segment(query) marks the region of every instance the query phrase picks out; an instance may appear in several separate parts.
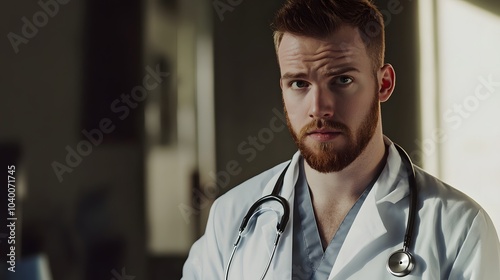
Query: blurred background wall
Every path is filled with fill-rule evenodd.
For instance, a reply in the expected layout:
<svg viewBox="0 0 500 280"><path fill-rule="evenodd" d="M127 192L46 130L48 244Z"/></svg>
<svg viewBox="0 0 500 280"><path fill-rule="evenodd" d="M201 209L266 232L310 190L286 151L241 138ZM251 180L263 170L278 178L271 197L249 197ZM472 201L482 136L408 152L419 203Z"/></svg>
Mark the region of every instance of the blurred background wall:
<svg viewBox="0 0 500 280"><path fill-rule="evenodd" d="M16 255L18 265L34 256L43 256L52 279L165 279L180 279L180 270L191 245L203 232L208 211L214 199L239 183L291 157L295 149L285 126L280 94L278 71L269 23L282 1L204 0L132 0L128 1L24 0L4 3L0 16L2 39L0 43L1 61L0 148L3 165L16 165ZM396 91L388 102L382 105L385 134L408 150L416 163L427 168L434 174L449 181L473 169L472 176L452 183L482 202L500 225L499 209L490 201L500 180L493 167L499 167L499 151L487 148L479 151L473 147L494 147L500 133L497 112L500 98L499 79L498 54L493 51L497 45L500 9L497 1L434 1L376 0L386 19L386 61L392 63L398 73ZM478 39L468 40L463 30L446 11L457 5L460 11L478 10L487 13L489 30ZM492 81L485 87L491 94L476 106L471 95L481 82L480 78ZM4 226L0 230L0 258L6 258L8 230ZM458 111L453 111L455 105L471 108L456 129ZM488 51L490 55L472 68L475 55ZM459 80L470 83L457 88L444 87ZM467 75L446 78L451 68ZM451 142L466 136L472 139L465 143ZM491 134L479 136L474 127ZM474 194L475 181L483 187ZM2 191L2 209L8 194ZM454 38L442 39L446 34L457 34ZM472 47L462 48L464 42L472 42ZM474 121L489 124L485 129ZM1 266L3 275L13 277ZM468 158L460 161L465 150ZM456 117L452 123L445 117ZM461 162L459 167L449 164Z"/></svg>

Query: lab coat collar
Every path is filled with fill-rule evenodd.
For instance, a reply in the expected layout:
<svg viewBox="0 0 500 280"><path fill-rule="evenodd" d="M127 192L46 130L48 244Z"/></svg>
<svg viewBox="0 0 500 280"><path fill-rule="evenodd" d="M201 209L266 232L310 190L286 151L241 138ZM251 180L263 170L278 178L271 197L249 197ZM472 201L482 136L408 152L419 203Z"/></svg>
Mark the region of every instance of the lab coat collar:
<svg viewBox="0 0 500 280"><path fill-rule="evenodd" d="M375 199L377 204L388 202L395 204L409 194L408 174L407 174L398 151L397 150L393 142L384 135L384 141L389 150L389 152L386 164L374 187L376 195Z"/></svg>
<svg viewBox="0 0 500 280"><path fill-rule="evenodd" d="M293 156L290 162L290 164L284 178L283 187L280 193L280 195L289 201L292 197L294 193L294 187L299 175L299 164L298 164L300 157L300 153L298 150ZM277 180L281 173L284 168L276 173L273 177L267 184L264 189L262 195L269 195L273 190Z"/></svg>

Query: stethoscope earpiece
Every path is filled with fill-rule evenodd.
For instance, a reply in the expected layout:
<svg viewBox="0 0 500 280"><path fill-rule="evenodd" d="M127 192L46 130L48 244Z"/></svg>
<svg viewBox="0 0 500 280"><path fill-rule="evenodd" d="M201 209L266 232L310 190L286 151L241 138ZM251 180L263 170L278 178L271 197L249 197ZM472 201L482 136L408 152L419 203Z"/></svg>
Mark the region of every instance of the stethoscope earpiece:
<svg viewBox="0 0 500 280"><path fill-rule="evenodd" d="M415 265L414 259L410 252L401 249L391 254L388 260L387 265L387 270L393 275L398 277L402 277L408 275L413 269Z"/></svg>

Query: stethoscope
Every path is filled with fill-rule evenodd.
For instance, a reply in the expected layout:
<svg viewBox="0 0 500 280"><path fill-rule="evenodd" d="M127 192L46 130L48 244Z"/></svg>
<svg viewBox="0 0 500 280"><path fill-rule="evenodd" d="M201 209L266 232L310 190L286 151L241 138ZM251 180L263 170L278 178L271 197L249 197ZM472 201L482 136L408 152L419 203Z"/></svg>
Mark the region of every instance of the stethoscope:
<svg viewBox="0 0 500 280"><path fill-rule="evenodd" d="M387 270L394 276L401 277L408 275L415 268L415 260L409 249L412 245L416 206L418 192L416 181L414 168L410 158L406 152L398 145L394 144L400 155L407 172L408 176L410 194L409 203L409 212L403 244L403 248L394 252L390 255L386 265ZM238 235L234 244L225 272L225 280L227 280L231 264L236 250L242 238L245 229L249 221L255 214L259 212L259 207L268 202L275 201L282 205L283 211L281 218L277 224L277 229L272 252L264 271L260 279L264 279L268 271L275 254L276 249L281 236L285 229L289 219L290 213L290 209L288 201L279 195L283 187L284 176L290 164L290 162L284 169L280 175L275 185L271 194L261 198L254 203L247 212L243 219L239 228Z"/></svg>

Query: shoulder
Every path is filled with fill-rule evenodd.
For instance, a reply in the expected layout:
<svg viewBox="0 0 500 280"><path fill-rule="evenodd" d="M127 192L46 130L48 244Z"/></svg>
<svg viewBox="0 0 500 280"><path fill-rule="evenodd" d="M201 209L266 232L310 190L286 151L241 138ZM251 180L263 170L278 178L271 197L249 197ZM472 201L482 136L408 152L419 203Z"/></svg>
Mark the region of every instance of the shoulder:
<svg viewBox="0 0 500 280"><path fill-rule="evenodd" d="M447 244L454 244L459 247L464 241L471 232L476 232L476 238L491 231L494 231L494 227L486 211L474 200L464 193L429 174L419 168L415 168L417 183L419 193L418 212L420 228L433 229L434 233L448 240Z"/></svg>
<svg viewBox="0 0 500 280"><path fill-rule="evenodd" d="M217 198L216 202L219 206L217 207L228 208L226 207L237 208L243 208L248 209L256 200L265 195L264 190L271 179L278 174L281 173L287 162L283 162L247 180L233 188L218 198Z"/></svg>
<svg viewBox="0 0 500 280"><path fill-rule="evenodd" d="M434 211L445 211L449 214L455 214L462 215L466 214L474 216L482 210L481 206L466 194L440 180L417 167L415 167L415 173L419 192L419 196L422 200L421 202L425 207L427 203L434 208Z"/></svg>
<svg viewBox="0 0 500 280"><path fill-rule="evenodd" d="M265 195L265 188L268 183L274 176L282 171L285 163L282 163L255 176L238 185L215 200L211 207L207 225L206 231L212 234L219 246L219 250L225 254L230 254L233 239L237 234L240 225L244 216L251 206L260 198Z"/></svg>
<svg viewBox="0 0 500 280"><path fill-rule="evenodd" d="M500 245L494 225L485 210L476 202L466 194L425 172L419 168L415 168L419 197L416 224L417 229L415 233L416 237L415 251L425 259L429 271L437 270L442 272L441 279L455 279L459 278L470 279L487 279L483 276L499 272L497 265L500 258Z"/></svg>

